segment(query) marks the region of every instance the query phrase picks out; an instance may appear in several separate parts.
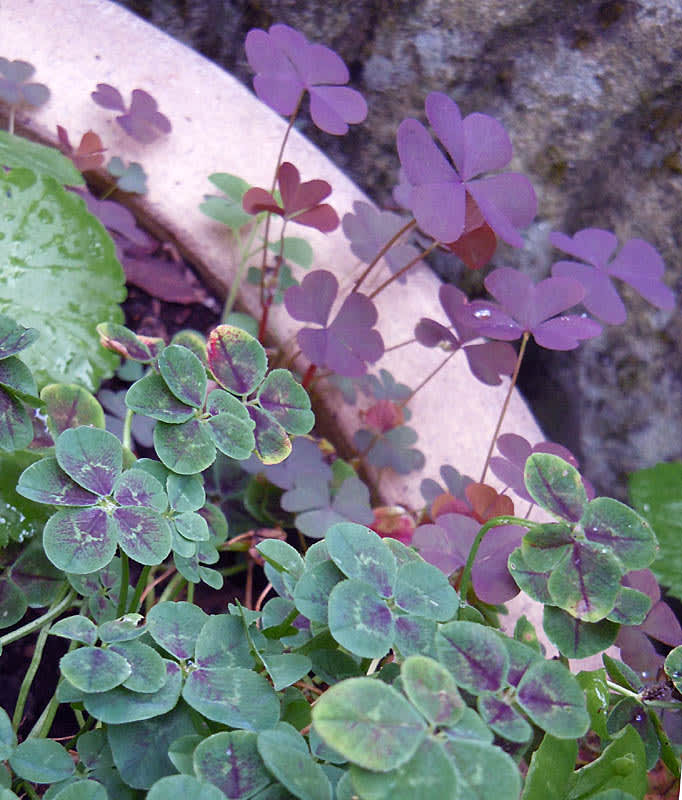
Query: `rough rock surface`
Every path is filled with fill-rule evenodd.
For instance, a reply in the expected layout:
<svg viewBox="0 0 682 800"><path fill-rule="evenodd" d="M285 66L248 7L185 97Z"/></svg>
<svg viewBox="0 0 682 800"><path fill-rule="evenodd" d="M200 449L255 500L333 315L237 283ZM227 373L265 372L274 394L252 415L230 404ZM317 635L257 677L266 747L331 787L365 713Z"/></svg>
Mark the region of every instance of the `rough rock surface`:
<svg viewBox="0 0 682 800"><path fill-rule="evenodd" d="M511 133L515 154L512 167L529 175L539 197L539 214L527 234L523 251L500 246L493 263L517 265L540 280L559 256L546 242L551 229L571 234L585 226L612 229L622 242L633 237L643 237L659 249L667 265L666 283L678 292L682 289L682 43L682 2L674 0L354 0L335 6L315 0L126 0L122 4L219 63L248 83L251 77L242 46L247 29L283 22L336 49L350 67L353 85L364 93L371 109L367 122L340 140L317 132L305 121L301 127L380 204L389 206L398 168L394 137L398 123L408 115L424 120L423 99L433 89L448 93L466 114L476 110L498 117ZM659 461L682 458L682 316L658 311L624 287L629 320L569 355L531 349L522 374L526 394L548 436L571 447L599 491L624 498L626 473ZM471 290L481 286L481 275L464 274L455 258L438 258L433 266L447 279L462 282Z"/></svg>

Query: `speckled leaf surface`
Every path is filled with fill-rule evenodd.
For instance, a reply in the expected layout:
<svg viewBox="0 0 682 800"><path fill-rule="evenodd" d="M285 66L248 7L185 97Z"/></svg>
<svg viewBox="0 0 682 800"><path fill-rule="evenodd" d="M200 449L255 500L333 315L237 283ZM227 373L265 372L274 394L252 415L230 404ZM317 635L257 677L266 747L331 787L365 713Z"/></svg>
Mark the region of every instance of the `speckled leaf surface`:
<svg viewBox="0 0 682 800"><path fill-rule="evenodd" d="M39 386L54 382L79 384L90 390L95 390L103 378L110 376L118 361L117 357L99 347L95 326L103 320L122 322L123 316L118 304L125 299L124 273L115 255L113 242L97 219L88 213L81 198L64 190L52 177L37 175L26 169L15 169L12 173L0 173L0 190L3 195L3 215L0 221L0 262L6 265L0 274L0 312L8 312L41 333L41 345L25 352L22 357L33 373Z"/></svg>

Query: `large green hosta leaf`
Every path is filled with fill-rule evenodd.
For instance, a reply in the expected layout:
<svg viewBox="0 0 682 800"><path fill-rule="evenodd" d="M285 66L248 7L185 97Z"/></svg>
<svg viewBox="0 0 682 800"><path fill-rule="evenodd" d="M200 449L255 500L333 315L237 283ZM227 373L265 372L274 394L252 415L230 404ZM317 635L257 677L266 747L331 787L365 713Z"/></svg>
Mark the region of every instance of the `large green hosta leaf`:
<svg viewBox="0 0 682 800"><path fill-rule="evenodd" d="M97 219L89 214L81 198L67 191L49 176L36 174L27 169L16 169L9 173L0 172L0 193L2 197L2 213L0 217L0 310L24 325L41 331L40 344L21 354L40 387L48 383L76 383L95 391L102 379L111 375L118 362L116 355L101 348L95 326L102 321L122 322L123 314L118 304L125 298L124 273L116 258L112 240Z"/></svg>

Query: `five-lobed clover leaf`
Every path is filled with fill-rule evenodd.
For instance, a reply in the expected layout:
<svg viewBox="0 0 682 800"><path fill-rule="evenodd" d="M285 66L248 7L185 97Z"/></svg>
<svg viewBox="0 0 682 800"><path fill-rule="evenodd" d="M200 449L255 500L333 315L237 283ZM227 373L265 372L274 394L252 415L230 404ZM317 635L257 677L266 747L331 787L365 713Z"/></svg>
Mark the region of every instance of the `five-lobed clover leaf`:
<svg viewBox="0 0 682 800"><path fill-rule="evenodd" d="M356 377L366 374L368 362L373 363L383 355L384 345L380 334L374 327L378 315L373 302L363 294L354 291L347 297L332 322L327 325L330 312L338 291L338 282L334 274L326 270L317 270L306 275L300 286L288 288L284 300L287 311L296 320L320 324L322 329L304 328L297 334L297 341L302 351L313 364L326 367L343 376Z"/></svg>
<svg viewBox="0 0 682 800"><path fill-rule="evenodd" d="M304 93L308 90L310 97L310 114L315 125L325 132L336 135L344 135L348 130L348 125L362 122L367 114L367 104L360 93L346 86L349 80L349 72L342 59L332 50L322 45L310 43L303 34L286 25L276 24L271 26L267 32L261 29L252 29L247 35L245 43L247 58L251 67L255 70L254 89L261 100L279 113L289 116L298 109Z"/></svg>
<svg viewBox="0 0 682 800"><path fill-rule="evenodd" d="M70 573L84 574L93 572L107 566L113 558L118 545L129 556L140 563L150 565L160 564L169 554L171 547L171 531L162 514L169 504L163 486L149 474L134 468L123 471L123 450L120 442L112 433L96 428L81 426L63 431L56 440L55 457L46 457L32 464L23 472L17 485L17 493L36 502L65 507L47 521L43 534L43 543L46 555L55 566Z"/></svg>
<svg viewBox="0 0 682 800"><path fill-rule="evenodd" d="M50 92L47 86L39 83L27 83L35 71L34 65L20 60L11 61L0 56L0 98L10 106L24 104L35 107L42 105L49 99Z"/></svg>
<svg viewBox="0 0 682 800"><path fill-rule="evenodd" d="M664 263L658 251L646 241L636 238L628 240L614 258L618 242L614 234L606 230L589 228L580 231L572 237L556 232L550 234L550 241L553 246L575 257L578 261L561 260L552 266L552 275L559 277L569 277L578 280L586 291L583 303L589 312L608 324L622 324L626 319L626 309L610 278L617 278L628 284L650 303L660 309L671 311L674 307L674 292L661 281L664 270Z"/></svg>
<svg viewBox="0 0 682 800"><path fill-rule="evenodd" d="M510 345L502 342L486 342L472 343L481 336L467 315L468 298L462 291L449 284L443 284L438 291L441 305L457 335L449 328L430 318L422 318L415 328L415 337L420 344L427 347L439 346L449 350L462 349L467 358L471 372L478 380L487 385L500 385L502 375L512 375L516 361L516 353Z"/></svg>
<svg viewBox="0 0 682 800"><path fill-rule="evenodd" d="M96 91L91 93L93 101L104 108L122 112L116 119L121 128L130 136L142 144L147 144L156 140L160 135L171 133L171 124L167 117L158 111L158 105L155 99L144 90L136 89L132 92L132 100L129 108L127 108L119 91L108 84L100 83L97 87Z"/></svg>
<svg viewBox="0 0 682 800"><path fill-rule="evenodd" d="M600 334L602 329L599 324L585 315L568 315L561 313L584 300L585 292L581 285L573 279L556 277L544 279L535 286L529 276L510 267L501 267L488 275L484 281L486 288L498 302L476 300L466 305L462 312L467 315L469 323L479 334L490 338L511 341L519 338L525 333L532 334L538 344L543 347L556 350L569 350L577 348L582 340L592 338Z"/></svg>
<svg viewBox="0 0 682 800"><path fill-rule="evenodd" d="M476 223L470 220L467 226L467 194L473 202L474 213L478 212L496 235L513 246L521 247L524 243L517 229L529 226L536 213L536 197L530 182L525 176L515 173L507 173L486 178L476 178L482 173L501 169L510 161L512 153L511 143L503 126L492 117L476 112L463 119L456 103L441 92L432 92L426 98L426 116L452 161L452 165L437 146L424 126L415 119L406 119L400 124L397 134L398 152L409 190L403 190L402 195L421 229L439 242L453 243Z"/></svg>
<svg viewBox="0 0 682 800"><path fill-rule="evenodd" d="M330 205L321 203L332 191L330 184L323 180L313 180L301 183L300 174L297 168L289 162L283 162L280 167L277 174L282 203L278 202L271 192L256 187L248 189L243 196L242 204L245 212L254 215L266 211L305 226L312 227L325 233L335 230L339 224L338 216Z"/></svg>

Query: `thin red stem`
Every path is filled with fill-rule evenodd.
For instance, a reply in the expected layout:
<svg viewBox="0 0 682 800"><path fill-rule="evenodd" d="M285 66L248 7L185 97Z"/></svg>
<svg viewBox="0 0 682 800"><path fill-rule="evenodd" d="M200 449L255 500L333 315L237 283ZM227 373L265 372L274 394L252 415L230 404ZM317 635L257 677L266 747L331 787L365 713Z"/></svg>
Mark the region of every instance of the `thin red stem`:
<svg viewBox="0 0 682 800"><path fill-rule="evenodd" d="M396 272L369 295L369 299L373 299L382 291L392 283L403 275L423 258L439 246L439 242L434 242L433 244L409 262L397 272Z"/></svg>
<svg viewBox="0 0 682 800"><path fill-rule="evenodd" d="M416 225L416 220L412 219L395 234L380 250L358 279L355 284L353 291L356 292L378 262L385 255L401 236Z"/></svg>
<svg viewBox="0 0 682 800"><path fill-rule="evenodd" d="M314 364L310 364L303 378L302 382L302 386L304 389L308 389L313 380L318 366Z"/></svg>

